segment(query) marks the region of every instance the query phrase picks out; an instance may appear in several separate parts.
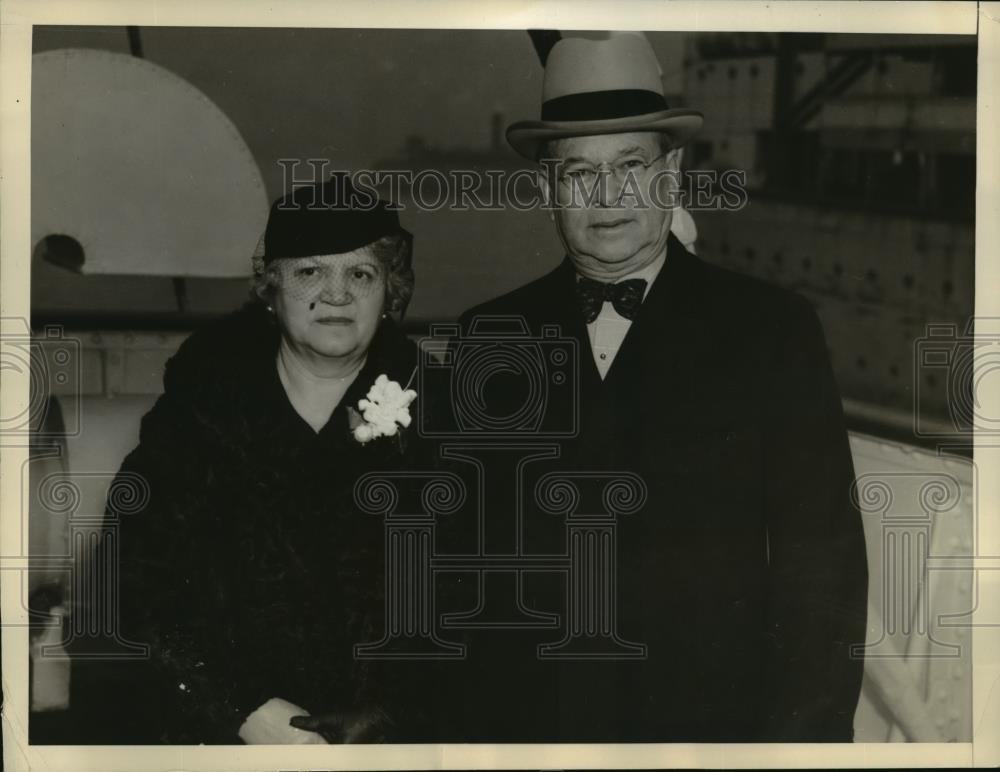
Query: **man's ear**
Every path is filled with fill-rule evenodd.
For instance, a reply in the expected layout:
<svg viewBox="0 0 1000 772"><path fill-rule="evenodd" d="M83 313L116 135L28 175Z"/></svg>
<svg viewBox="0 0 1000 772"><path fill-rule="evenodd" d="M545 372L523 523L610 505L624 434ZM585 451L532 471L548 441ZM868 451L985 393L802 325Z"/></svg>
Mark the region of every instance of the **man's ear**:
<svg viewBox="0 0 1000 772"><path fill-rule="evenodd" d="M552 167L542 163L536 171L536 182L540 194L542 198L543 208L548 211L550 219L554 219L554 211L555 203L554 196L555 192L553 186L554 180L550 176L555 173Z"/></svg>
<svg viewBox="0 0 1000 772"><path fill-rule="evenodd" d="M675 172L679 172L682 164L684 149L683 147L676 147L669 152L664 159L666 167Z"/></svg>
<svg viewBox="0 0 1000 772"><path fill-rule="evenodd" d="M663 159L665 175L661 176L657 175L657 195L660 201L669 202L671 206L676 204L676 197L681 187L681 174L680 169L683 156L683 148L677 147L670 150L665 154Z"/></svg>

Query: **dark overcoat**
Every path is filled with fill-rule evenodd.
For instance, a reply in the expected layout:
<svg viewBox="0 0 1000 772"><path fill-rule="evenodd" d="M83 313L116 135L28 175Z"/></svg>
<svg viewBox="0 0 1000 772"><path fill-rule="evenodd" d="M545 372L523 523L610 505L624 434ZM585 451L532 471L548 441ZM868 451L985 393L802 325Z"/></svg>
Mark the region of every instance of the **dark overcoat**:
<svg viewBox="0 0 1000 772"><path fill-rule="evenodd" d="M854 474L843 414L820 323L810 304L796 294L703 262L671 236L665 261L604 380L599 377L574 294L575 271L568 258L544 277L467 312L461 319L463 339L476 316L519 316L536 337L550 324L577 344L578 434L559 441L560 458L532 462L522 482L525 550L566 553L553 517L533 504L534 483L546 472L630 472L643 478L649 497L640 512L618 518L615 585L617 632L623 641L645 645L645 657L602 660L539 659L537 644L561 640L567 630L468 630L469 660L448 667L465 722L454 733L470 741L850 741L864 663L849 648L865 640L867 568L863 526L851 492ZM527 609L564 614L569 599L564 577L522 574L521 600ZM512 414L500 387L494 395L499 416Z"/></svg>

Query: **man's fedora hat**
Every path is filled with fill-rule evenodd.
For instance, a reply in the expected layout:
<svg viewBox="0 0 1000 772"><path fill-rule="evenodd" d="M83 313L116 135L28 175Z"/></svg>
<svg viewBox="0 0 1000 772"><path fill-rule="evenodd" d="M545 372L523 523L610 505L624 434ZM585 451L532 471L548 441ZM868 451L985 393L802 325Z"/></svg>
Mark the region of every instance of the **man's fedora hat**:
<svg viewBox="0 0 1000 772"><path fill-rule="evenodd" d="M546 65L543 84L541 120L516 122L505 132L509 143L522 156L536 161L544 142L565 137L652 131L668 134L674 146L682 145L702 127L703 115L695 110L669 108L664 98L660 67L651 46L644 35L632 33L612 33L605 39L563 38L551 49Z"/></svg>

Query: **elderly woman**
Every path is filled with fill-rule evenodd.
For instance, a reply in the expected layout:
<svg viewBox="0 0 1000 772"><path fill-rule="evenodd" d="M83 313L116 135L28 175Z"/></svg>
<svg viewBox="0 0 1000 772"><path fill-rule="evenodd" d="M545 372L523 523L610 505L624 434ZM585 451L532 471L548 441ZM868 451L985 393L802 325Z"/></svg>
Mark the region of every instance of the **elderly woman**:
<svg viewBox="0 0 1000 772"><path fill-rule="evenodd" d="M413 290L409 235L383 201L371 207L330 206L353 193L345 177L300 189L272 206L260 256L255 259L256 298L242 309L192 334L166 366L163 395L142 421L139 446L126 458L121 472L141 474L150 488L144 510L124 518L121 530L121 628L126 638L151 645L151 658L120 691L119 741L197 743L352 741L405 738L418 730L418 717L408 715L406 663L369 663L353 658L353 645L379 639L382 619L383 531L379 518L359 513L353 504L353 485L365 471L419 467L419 443L409 426L417 351L392 320L404 310ZM314 716L288 721L293 713Z"/></svg>

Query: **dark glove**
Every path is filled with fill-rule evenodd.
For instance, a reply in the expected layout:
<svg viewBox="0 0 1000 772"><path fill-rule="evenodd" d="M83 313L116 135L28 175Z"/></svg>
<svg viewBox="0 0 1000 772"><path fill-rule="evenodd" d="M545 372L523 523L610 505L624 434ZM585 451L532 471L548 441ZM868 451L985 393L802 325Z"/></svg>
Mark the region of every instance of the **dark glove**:
<svg viewBox="0 0 1000 772"><path fill-rule="evenodd" d="M293 728L320 733L329 744L377 743L386 742L386 738L394 723L380 707L362 710L345 712L335 712L312 716L293 716L289 722Z"/></svg>

